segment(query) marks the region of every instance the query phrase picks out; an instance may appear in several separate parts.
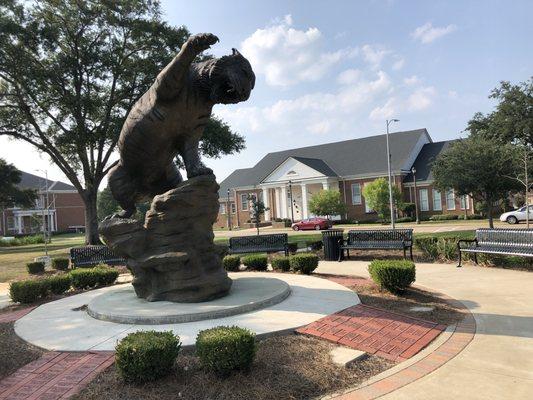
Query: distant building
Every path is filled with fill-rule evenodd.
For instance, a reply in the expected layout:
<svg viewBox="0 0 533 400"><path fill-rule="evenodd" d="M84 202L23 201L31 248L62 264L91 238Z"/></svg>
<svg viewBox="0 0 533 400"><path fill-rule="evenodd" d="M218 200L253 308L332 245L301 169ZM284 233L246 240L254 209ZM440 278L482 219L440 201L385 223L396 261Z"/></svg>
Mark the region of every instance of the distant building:
<svg viewBox="0 0 533 400"><path fill-rule="evenodd" d="M248 195L258 196L270 210L265 213L264 220L268 222L280 218L292 218L296 221L312 217L307 205L312 195L324 189L338 189L347 207L347 214L340 217L358 221L377 220L377 214L366 204L363 194L363 187L378 178L387 176L386 135L368 137L269 153L252 168L236 170L221 182L219 194L220 210L215 226L228 227L228 218L232 226L245 227L250 219ZM394 183L402 190L404 202L414 202L417 195L420 215L426 217L436 214L461 214L473 212L473 202L469 196L456 196L453 190L442 193L433 186L433 177L431 173L431 164L438 155L446 149L451 142L447 141L434 143L425 128L402 132L396 132L390 135L390 143L392 158L391 165ZM411 171L413 165L416 169L416 194Z"/></svg>
<svg viewBox="0 0 533 400"><path fill-rule="evenodd" d="M16 207L1 210L0 235L7 236L38 233L43 231L42 221L44 216L44 222L51 232L62 232L80 230L85 228L85 208L81 197L74 186L58 181L49 180L26 172L21 172L21 182L17 185L23 189L33 189L37 191L38 196L34 207L25 209ZM47 211L46 202L46 195L48 191L49 206Z"/></svg>

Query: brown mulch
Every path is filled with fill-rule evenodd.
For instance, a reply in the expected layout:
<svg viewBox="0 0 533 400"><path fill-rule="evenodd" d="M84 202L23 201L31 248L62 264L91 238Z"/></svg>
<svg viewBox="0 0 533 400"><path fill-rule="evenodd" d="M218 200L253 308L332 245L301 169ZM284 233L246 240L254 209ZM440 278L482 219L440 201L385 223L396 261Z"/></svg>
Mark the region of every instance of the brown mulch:
<svg viewBox="0 0 533 400"><path fill-rule="evenodd" d="M153 383L140 386L124 384L112 366L103 373L75 398L79 400L103 399L156 400L192 399L197 400L239 400L306 399L313 398L354 386L375 375L393 366L393 362L372 356L358 362L347 368L337 366L331 362L329 352L335 345L317 339L296 335L287 335L268 338L259 343L257 357L250 371L234 373L227 378L219 378L202 370L192 350L187 350L178 356L176 369L171 376Z"/></svg>
<svg viewBox="0 0 533 400"><path fill-rule="evenodd" d="M379 286L369 279L354 276L328 275L324 274L319 276L332 280L351 288L355 291L363 304L412 317L426 320L440 324L447 325L453 324L462 320L465 315L464 309L459 308L454 305L444 298L440 297L438 293L426 291L420 288L415 287L411 287L405 291L402 295L395 295L379 288ZM433 311L414 311L410 309L413 307L432 307ZM350 282L355 283L350 286Z"/></svg>
<svg viewBox="0 0 533 400"><path fill-rule="evenodd" d="M0 380L11 374L25 365L39 358L43 353L43 351L27 343L18 337L14 331L14 323L2 323L0 326Z"/></svg>

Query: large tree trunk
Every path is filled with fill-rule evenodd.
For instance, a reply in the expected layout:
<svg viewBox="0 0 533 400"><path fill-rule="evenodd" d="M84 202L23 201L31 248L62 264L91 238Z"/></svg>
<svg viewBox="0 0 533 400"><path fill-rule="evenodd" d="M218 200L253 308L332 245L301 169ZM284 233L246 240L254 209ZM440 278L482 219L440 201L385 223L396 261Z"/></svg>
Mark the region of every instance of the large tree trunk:
<svg viewBox="0 0 533 400"><path fill-rule="evenodd" d="M96 190L92 191L87 191L83 198L85 205L85 240L86 244L91 245L97 245L102 244L99 235L98 229L97 204L97 197Z"/></svg>

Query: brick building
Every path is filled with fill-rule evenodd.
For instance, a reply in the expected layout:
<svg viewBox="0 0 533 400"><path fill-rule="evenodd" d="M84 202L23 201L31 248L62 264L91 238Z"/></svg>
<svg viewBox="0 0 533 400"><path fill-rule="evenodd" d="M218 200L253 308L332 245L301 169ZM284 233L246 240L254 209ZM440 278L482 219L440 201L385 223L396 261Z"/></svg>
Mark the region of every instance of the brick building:
<svg viewBox="0 0 533 400"><path fill-rule="evenodd" d="M38 196L34 207L25 209L15 207L1 210L0 235L5 236L10 236L36 233L43 231L42 220L52 232L63 232L84 229L85 223L85 207L80 195L73 186L59 181L53 181L22 171L19 187L25 189L33 189L37 192ZM46 207L47 192L49 207Z"/></svg>
<svg viewBox="0 0 533 400"><path fill-rule="evenodd" d="M380 177L387 177L386 135L378 135L369 137L269 153L252 168L236 170L221 182L219 195L220 211L215 226L228 227L228 219L232 226L244 226L250 219L248 196L252 194L259 197L270 210L265 213L264 220L269 221L278 218L288 218L296 221L311 217L308 207L308 202L312 195L323 189L338 189L347 207L346 215L337 217L360 221L376 220L377 216L366 204L362 194L364 185ZM414 203L417 195L420 214L426 216L437 214L461 214L474 212L472 198L455 196L453 190L445 193L440 192L433 187L433 177L431 173L431 164L436 157L448 147L450 141L434 143L426 129L414 130L390 134L391 166L394 183L401 189L404 201ZM411 170L413 166L416 170L416 192ZM293 201L291 210L291 196Z"/></svg>

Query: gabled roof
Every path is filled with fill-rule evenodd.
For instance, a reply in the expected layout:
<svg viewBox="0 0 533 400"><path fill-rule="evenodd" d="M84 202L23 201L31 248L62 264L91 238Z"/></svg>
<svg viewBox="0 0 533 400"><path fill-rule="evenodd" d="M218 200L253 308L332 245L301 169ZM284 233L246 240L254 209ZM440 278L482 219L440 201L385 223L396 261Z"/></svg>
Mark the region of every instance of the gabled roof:
<svg viewBox="0 0 533 400"><path fill-rule="evenodd" d="M352 176L357 175L366 176L387 174L386 135L380 135L348 140L269 153L260 160L254 167L235 171L221 183L220 196L227 196L227 188L232 188L257 185L269 175L282 163L291 156L313 168L320 168L325 175L332 176ZM390 133L390 144L392 156L392 163L391 167L393 171L400 171L413 155L413 151L423 136L425 141L432 142L426 128L408 131Z"/></svg>
<svg viewBox="0 0 533 400"><path fill-rule="evenodd" d="M42 177L22 171L21 172L21 181L17 186L23 189L43 190L44 191L47 187L49 191L59 190L64 191L76 190L75 187L66 183L59 181L46 180L44 177Z"/></svg>
<svg viewBox="0 0 533 400"><path fill-rule="evenodd" d="M295 157L291 157L296 160L306 165L320 173L328 177L336 177L339 175L330 168L324 160L315 158Z"/></svg>
<svg viewBox="0 0 533 400"><path fill-rule="evenodd" d="M430 143L425 144L420 152L413 165L416 170L416 181L430 181L434 179L431 171L432 165L436 158L441 154L449 147L451 143L455 142L457 140L449 140L451 141L446 141ZM404 179L405 184L413 181L412 173L409 173Z"/></svg>

